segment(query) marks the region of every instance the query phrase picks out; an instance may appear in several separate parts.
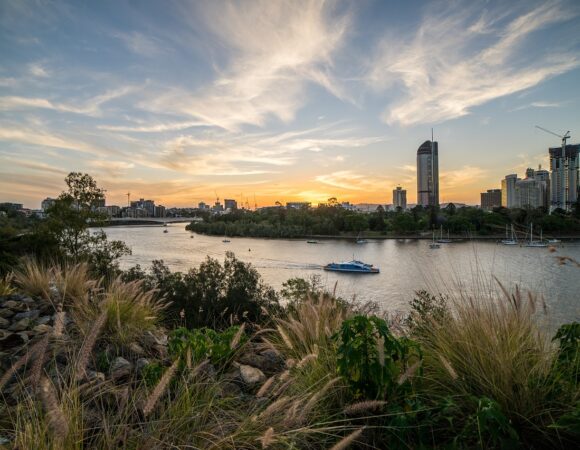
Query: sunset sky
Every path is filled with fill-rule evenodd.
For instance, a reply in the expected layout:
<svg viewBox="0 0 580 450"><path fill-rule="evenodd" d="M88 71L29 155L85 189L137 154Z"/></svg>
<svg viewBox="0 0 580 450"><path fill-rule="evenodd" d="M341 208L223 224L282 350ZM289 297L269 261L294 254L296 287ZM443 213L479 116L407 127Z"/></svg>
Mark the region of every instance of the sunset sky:
<svg viewBox="0 0 580 450"><path fill-rule="evenodd" d="M167 206L191 206L221 198L246 198L261 205L300 200L318 202L334 196L341 201L391 203L391 191L398 183L408 190L408 202L416 202L416 149L430 137L432 126L439 145L441 200L478 204L480 191L500 187L500 179L508 173L522 174L527 166L547 165L547 147L560 145L560 140L533 127L537 124L561 134L570 129L573 143L580 142L580 1L459 1L439 2L363 0L341 1L72 1L68 2L0 0L0 201L20 202L37 209L43 197L59 195L68 171L90 172L107 192L107 204L125 204L128 190L133 198L147 197Z"/></svg>

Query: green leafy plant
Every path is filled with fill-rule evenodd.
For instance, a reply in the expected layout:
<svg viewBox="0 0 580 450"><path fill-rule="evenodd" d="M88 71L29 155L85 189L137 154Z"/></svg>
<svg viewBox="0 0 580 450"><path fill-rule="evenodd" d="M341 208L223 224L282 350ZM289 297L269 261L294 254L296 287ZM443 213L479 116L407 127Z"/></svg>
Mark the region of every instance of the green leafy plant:
<svg viewBox="0 0 580 450"><path fill-rule="evenodd" d="M559 341L559 348L556 365L556 369L577 384L580 379L580 322L573 322L573 323L562 325L558 330L552 340Z"/></svg>
<svg viewBox="0 0 580 450"><path fill-rule="evenodd" d="M204 328L189 330L183 327L176 329L170 333L168 341L168 350L171 355L177 357L181 356L183 361L187 361L187 358L192 358L194 362L200 362L205 359L209 359L213 364L222 365L228 361L236 349L237 345L242 344L247 340L239 326L233 326L220 333L208 328ZM239 338L236 344L235 339L239 334Z"/></svg>
<svg viewBox="0 0 580 450"><path fill-rule="evenodd" d="M477 399L477 407L474 413L468 417L464 428L462 432L455 440L457 444L463 444L466 442L470 442L475 439L480 448L489 448L510 449L517 448L520 441L518 434L506 416L502 411L498 403L487 397L482 397Z"/></svg>
<svg viewBox="0 0 580 450"><path fill-rule="evenodd" d="M411 374L406 372L413 363L417 363L417 370L421 356L419 346L409 339L405 338L396 339L391 333L386 322L378 317L373 316L369 317L358 315L344 321L336 337L339 341L337 353L338 357L337 365L339 374L347 379L356 397L373 398L382 398L408 386Z"/></svg>
<svg viewBox="0 0 580 450"><path fill-rule="evenodd" d="M157 385L163 374L165 370L165 368L161 363L157 362L153 362L146 365L142 370L141 375L147 387L151 387Z"/></svg>

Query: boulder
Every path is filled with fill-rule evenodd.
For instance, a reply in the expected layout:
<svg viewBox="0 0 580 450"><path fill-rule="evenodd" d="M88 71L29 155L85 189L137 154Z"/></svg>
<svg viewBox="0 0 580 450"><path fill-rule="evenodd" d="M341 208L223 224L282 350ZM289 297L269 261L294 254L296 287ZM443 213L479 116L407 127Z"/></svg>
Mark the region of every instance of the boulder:
<svg viewBox="0 0 580 450"><path fill-rule="evenodd" d="M30 326L31 320L28 318L23 318L18 321L12 324L8 329L8 330L13 331L22 331L26 329Z"/></svg>
<svg viewBox="0 0 580 450"><path fill-rule="evenodd" d="M144 349L137 343L133 342L134 343L130 343L128 347L130 351L134 353L137 355L144 355L145 353Z"/></svg>
<svg viewBox="0 0 580 450"><path fill-rule="evenodd" d="M241 355L238 359L239 363L251 366L259 369L266 374L272 375L284 369L285 361L276 351L268 349L260 353L249 352Z"/></svg>
<svg viewBox="0 0 580 450"><path fill-rule="evenodd" d="M110 377L114 380L119 380L130 376L133 370L133 364L127 360L122 357L117 357L112 363L110 369L110 373L109 371Z"/></svg>
<svg viewBox="0 0 580 450"><path fill-rule="evenodd" d="M220 396L223 398L234 397L238 397L242 395L242 393L241 389L237 384L230 382L223 382L221 383L220 384Z"/></svg>
<svg viewBox="0 0 580 450"><path fill-rule="evenodd" d="M52 317L47 315L46 316L42 316L37 319L36 321L37 325L43 325L48 324L52 321Z"/></svg>
<svg viewBox="0 0 580 450"><path fill-rule="evenodd" d="M36 309L22 312L15 314L13 318L11 319L14 321L18 321L25 318L29 318L30 320L34 320L38 318L40 313L39 310Z"/></svg>
<svg viewBox="0 0 580 450"><path fill-rule="evenodd" d="M136 360L135 368L137 373L140 374L144 368L150 364L150 361L146 358L140 358Z"/></svg>
<svg viewBox="0 0 580 450"><path fill-rule="evenodd" d="M38 334L42 334L53 331L52 330L52 327L48 325L44 324L39 324L41 325L36 325L33 329L34 332Z"/></svg>
<svg viewBox="0 0 580 450"><path fill-rule="evenodd" d="M14 312L9 308L5 307L0 309L0 317L5 318L9 318L13 316L14 314Z"/></svg>
<svg viewBox="0 0 580 450"><path fill-rule="evenodd" d="M2 317L0 317L0 328L4 328L4 329L9 327L11 323L10 321Z"/></svg>
<svg viewBox="0 0 580 450"><path fill-rule="evenodd" d="M13 300L9 300L9 301L4 302L3 306L4 308L8 308L15 311L19 303Z"/></svg>
<svg viewBox="0 0 580 450"><path fill-rule="evenodd" d="M91 381L94 380L105 381L105 374L101 372L91 370L87 370L86 372L86 376L87 380Z"/></svg>
<svg viewBox="0 0 580 450"><path fill-rule="evenodd" d="M239 364L240 376L242 380L246 385L250 386L254 386L265 381L266 377L261 370L251 366L242 364Z"/></svg>

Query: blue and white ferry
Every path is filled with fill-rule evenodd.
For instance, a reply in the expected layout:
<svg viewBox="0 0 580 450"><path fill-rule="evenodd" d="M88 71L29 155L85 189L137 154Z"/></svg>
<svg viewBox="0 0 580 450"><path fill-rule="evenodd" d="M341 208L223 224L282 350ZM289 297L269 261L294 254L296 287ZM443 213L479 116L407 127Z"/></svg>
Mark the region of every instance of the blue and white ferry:
<svg viewBox="0 0 580 450"><path fill-rule="evenodd" d="M371 264L367 264L357 260L353 260L348 262L335 263L331 263L324 266L323 269L328 271L345 272L351 273L374 274L381 272L378 267L375 267Z"/></svg>

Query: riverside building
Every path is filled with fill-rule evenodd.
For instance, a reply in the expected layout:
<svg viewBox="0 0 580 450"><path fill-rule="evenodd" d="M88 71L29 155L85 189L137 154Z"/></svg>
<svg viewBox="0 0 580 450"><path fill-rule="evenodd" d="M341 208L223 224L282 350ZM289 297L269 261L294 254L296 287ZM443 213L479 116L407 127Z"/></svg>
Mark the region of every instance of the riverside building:
<svg viewBox="0 0 580 450"><path fill-rule="evenodd" d="M481 208L485 210L490 211L494 209L502 206L502 189L491 189L486 192L481 194Z"/></svg>
<svg viewBox="0 0 580 450"><path fill-rule="evenodd" d="M403 209L404 211L407 207L407 200L406 195L407 191L403 189L399 186L397 186L393 191L393 199L392 201L393 205L393 209L395 209L399 207Z"/></svg>
<svg viewBox="0 0 580 450"><path fill-rule="evenodd" d="M578 200L580 187L579 170L579 162L580 144L572 144L561 147L549 148L551 179L551 209L561 208L567 211L571 210L573 204Z"/></svg>
<svg viewBox="0 0 580 450"><path fill-rule="evenodd" d="M427 206L439 206L438 147L438 142L426 140L418 149L417 154L417 201L418 205Z"/></svg>

